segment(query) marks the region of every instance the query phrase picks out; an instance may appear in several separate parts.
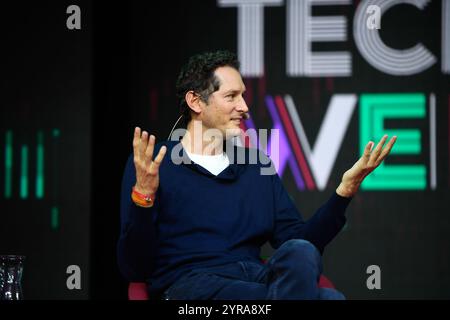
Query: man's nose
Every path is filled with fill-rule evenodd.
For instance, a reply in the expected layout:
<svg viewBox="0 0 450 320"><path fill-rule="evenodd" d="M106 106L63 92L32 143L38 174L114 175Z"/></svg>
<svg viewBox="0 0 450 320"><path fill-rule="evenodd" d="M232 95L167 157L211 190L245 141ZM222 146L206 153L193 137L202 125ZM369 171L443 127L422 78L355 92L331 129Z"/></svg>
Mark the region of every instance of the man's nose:
<svg viewBox="0 0 450 320"><path fill-rule="evenodd" d="M249 111L247 110L249 110L244 98L242 96L238 104L237 109L239 111L245 113Z"/></svg>

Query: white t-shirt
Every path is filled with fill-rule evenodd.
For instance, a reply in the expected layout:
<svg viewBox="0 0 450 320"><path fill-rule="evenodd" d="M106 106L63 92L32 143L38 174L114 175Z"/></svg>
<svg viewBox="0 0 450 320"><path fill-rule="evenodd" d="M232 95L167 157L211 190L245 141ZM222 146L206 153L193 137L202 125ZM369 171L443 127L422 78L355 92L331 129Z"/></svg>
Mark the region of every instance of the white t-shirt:
<svg viewBox="0 0 450 320"><path fill-rule="evenodd" d="M204 168L216 176L226 168L227 168L229 164L229 160L226 154L224 153L217 155L205 155L193 154L185 150L187 155L191 160Z"/></svg>

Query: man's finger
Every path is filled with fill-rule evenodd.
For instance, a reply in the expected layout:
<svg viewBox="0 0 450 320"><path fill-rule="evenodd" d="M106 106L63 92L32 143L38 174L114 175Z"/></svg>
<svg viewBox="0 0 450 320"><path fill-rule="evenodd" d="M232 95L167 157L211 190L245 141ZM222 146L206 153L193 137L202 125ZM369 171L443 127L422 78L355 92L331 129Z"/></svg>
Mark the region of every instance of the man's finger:
<svg viewBox="0 0 450 320"><path fill-rule="evenodd" d="M134 131L133 142L133 152L135 157L140 155L139 154L139 152L138 148L140 140L141 130L139 127L136 127Z"/></svg>
<svg viewBox="0 0 450 320"><path fill-rule="evenodd" d="M151 165L150 164L152 160L155 143L155 137L154 135L150 135L149 141L147 147L145 151L145 163L149 165Z"/></svg>
<svg viewBox="0 0 450 320"><path fill-rule="evenodd" d="M370 141L369 142L366 146L364 150L362 158L363 158L366 163L368 161L370 157L371 151L374 145L374 142Z"/></svg>
<svg viewBox="0 0 450 320"><path fill-rule="evenodd" d="M152 173L157 173L159 169L159 167L165 155L167 150L166 146L162 146L159 151L157 156L153 162L152 161L152 165L151 169Z"/></svg>
<svg viewBox="0 0 450 320"><path fill-rule="evenodd" d="M143 160L145 155L145 151L147 147L148 143L148 133L145 131L143 131L141 137L140 136L139 149L139 157L142 161Z"/></svg>
<svg viewBox="0 0 450 320"><path fill-rule="evenodd" d="M387 156L390 152L392 148L396 141L397 137L398 136L393 136L383 150L381 154L377 160L376 166L377 165L378 166Z"/></svg>
<svg viewBox="0 0 450 320"><path fill-rule="evenodd" d="M371 156L369 160L369 165L374 164L375 164L381 152L383 146L388 136L386 135L384 135L381 139L372 153Z"/></svg>

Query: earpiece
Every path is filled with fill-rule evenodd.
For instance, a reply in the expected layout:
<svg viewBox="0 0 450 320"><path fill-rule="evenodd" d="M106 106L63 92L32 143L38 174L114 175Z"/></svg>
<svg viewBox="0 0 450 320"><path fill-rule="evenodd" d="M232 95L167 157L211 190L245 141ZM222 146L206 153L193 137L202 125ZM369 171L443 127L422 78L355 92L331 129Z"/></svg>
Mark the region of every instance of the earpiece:
<svg viewBox="0 0 450 320"><path fill-rule="evenodd" d="M170 140L172 134L177 125L183 116L183 114L181 114L177 120L172 128L168 137L167 140Z"/></svg>

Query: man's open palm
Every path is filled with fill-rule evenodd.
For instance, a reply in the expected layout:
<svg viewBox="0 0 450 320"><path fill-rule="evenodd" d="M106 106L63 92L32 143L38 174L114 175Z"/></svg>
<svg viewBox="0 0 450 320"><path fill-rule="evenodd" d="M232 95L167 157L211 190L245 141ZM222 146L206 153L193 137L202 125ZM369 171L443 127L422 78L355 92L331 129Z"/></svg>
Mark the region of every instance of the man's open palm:
<svg viewBox="0 0 450 320"><path fill-rule="evenodd" d="M337 190L339 194L346 196L353 196L366 176L376 169L389 154L397 138L396 136L392 137L388 143L384 146L388 136L384 135L373 151L374 142L370 141L366 146L363 154L359 160L348 170L344 173L341 184Z"/></svg>
<svg viewBox="0 0 450 320"><path fill-rule="evenodd" d="M134 131L133 143L134 163L136 171L136 183L135 187L138 192L145 194L155 194L159 185L159 167L163 159L167 149L165 146L161 146L159 153L153 161L153 154L155 143L155 138L153 135L149 135L146 131L143 131L141 136L141 130L138 126Z"/></svg>

